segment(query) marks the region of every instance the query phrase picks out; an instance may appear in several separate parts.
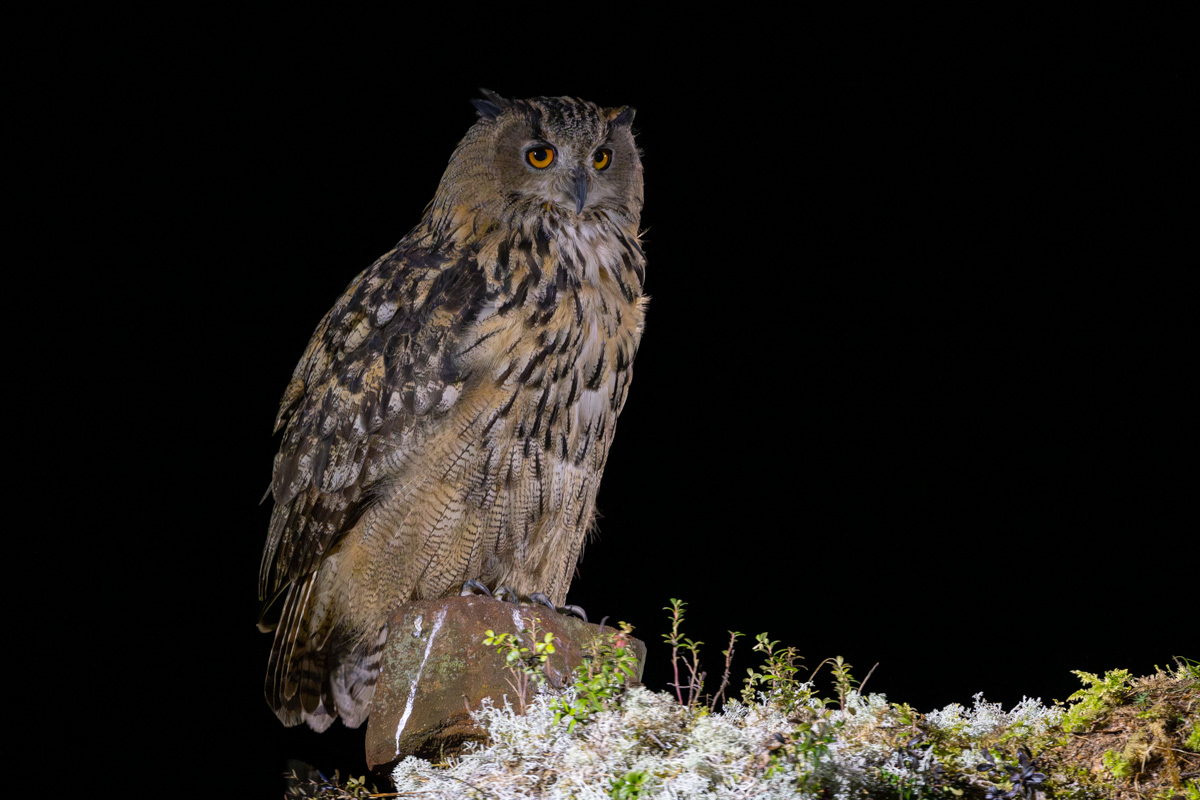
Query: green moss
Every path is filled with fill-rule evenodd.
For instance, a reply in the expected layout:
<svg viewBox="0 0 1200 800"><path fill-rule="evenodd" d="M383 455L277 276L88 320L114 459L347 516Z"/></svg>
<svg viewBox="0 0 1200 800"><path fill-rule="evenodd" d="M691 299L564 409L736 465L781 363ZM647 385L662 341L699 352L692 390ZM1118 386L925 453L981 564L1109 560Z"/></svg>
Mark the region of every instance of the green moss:
<svg viewBox="0 0 1200 800"><path fill-rule="evenodd" d="M1191 730L1184 741L1182 746L1194 752L1200 752L1200 724L1193 720L1191 724Z"/></svg>
<svg viewBox="0 0 1200 800"><path fill-rule="evenodd" d="M1118 780L1124 780L1130 777L1136 773L1131 760L1122 755L1110 750L1104 753L1102 761L1106 769Z"/></svg>
<svg viewBox="0 0 1200 800"><path fill-rule="evenodd" d="M1063 730L1068 733L1088 729L1099 716L1120 704L1128 694L1128 686L1131 676L1127 669L1109 670L1102 679L1093 674L1081 671L1071 671L1089 686L1070 695L1068 700L1072 705L1063 721Z"/></svg>

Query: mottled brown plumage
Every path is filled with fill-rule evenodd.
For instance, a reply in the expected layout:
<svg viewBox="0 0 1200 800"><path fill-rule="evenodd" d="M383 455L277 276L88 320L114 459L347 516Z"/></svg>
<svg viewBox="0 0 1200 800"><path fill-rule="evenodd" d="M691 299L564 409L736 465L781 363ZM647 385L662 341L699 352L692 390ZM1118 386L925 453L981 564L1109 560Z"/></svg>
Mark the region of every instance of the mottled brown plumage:
<svg viewBox="0 0 1200 800"><path fill-rule="evenodd" d="M607 109L573 98L508 100L488 92L475 104L480 116L459 145L420 224L353 281L318 326L284 394L275 429L285 428L271 489L275 504L260 570L261 595L284 595L266 679L266 698L284 723L323 730L339 715L348 726L360 725L370 706L387 619L406 601L453 595L469 578L529 594L540 590L562 605L595 510L596 493L626 394L644 322L644 257L638 241L643 173L630 128L632 109Z"/></svg>

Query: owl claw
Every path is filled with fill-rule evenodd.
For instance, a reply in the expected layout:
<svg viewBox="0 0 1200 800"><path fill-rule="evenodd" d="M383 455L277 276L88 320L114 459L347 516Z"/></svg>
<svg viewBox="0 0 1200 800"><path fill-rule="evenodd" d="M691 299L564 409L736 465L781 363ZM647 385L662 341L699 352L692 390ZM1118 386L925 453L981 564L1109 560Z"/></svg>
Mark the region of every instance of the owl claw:
<svg viewBox="0 0 1200 800"><path fill-rule="evenodd" d="M460 596L477 596L481 594L493 599L493 595L486 586L477 580L472 579L465 581L460 592Z"/></svg>
<svg viewBox="0 0 1200 800"><path fill-rule="evenodd" d="M541 592L534 592L529 598L531 602L540 604L557 612L564 615L573 615L578 617L587 623L588 619L586 613L582 608L576 605L555 606L548 596Z"/></svg>
<svg viewBox="0 0 1200 800"><path fill-rule="evenodd" d="M566 605L556 609L559 613L566 614L570 614L580 617L584 622L588 622L588 618L584 609L577 605Z"/></svg>
<svg viewBox="0 0 1200 800"><path fill-rule="evenodd" d="M510 587L505 585L500 585L492 595L494 599L506 602L510 602L515 604L520 602L519 596L515 590Z"/></svg>
<svg viewBox="0 0 1200 800"><path fill-rule="evenodd" d="M500 585L493 593L480 581L472 579L464 582L459 596L476 596L483 595L498 601L517 604L523 601L515 590L508 586ZM528 602L542 605L563 615L573 615L587 622L588 618L586 613L579 605L572 605L556 606L547 595L541 592L534 592L527 598Z"/></svg>

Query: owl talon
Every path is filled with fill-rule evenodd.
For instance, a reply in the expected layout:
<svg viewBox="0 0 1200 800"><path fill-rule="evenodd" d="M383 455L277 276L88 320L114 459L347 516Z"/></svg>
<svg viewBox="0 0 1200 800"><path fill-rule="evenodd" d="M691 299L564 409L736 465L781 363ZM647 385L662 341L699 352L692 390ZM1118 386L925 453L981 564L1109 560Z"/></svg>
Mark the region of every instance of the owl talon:
<svg viewBox="0 0 1200 800"><path fill-rule="evenodd" d="M477 580L472 579L465 581L460 592L460 596L477 596L481 594L494 599L492 592L483 584Z"/></svg>
<svg viewBox="0 0 1200 800"><path fill-rule="evenodd" d="M519 596L515 590L510 587L505 585L500 585L492 595L493 598L500 601L513 603L515 604L520 602Z"/></svg>
<svg viewBox="0 0 1200 800"><path fill-rule="evenodd" d="M541 592L536 592L529 596L530 602L540 604L555 611L560 614L577 616L587 623L588 620L586 613L582 608L576 605L555 606L548 596Z"/></svg>
<svg viewBox="0 0 1200 800"><path fill-rule="evenodd" d="M556 608L559 613L566 614L570 614L578 617L585 622L588 622L588 618L585 611L579 606L574 604Z"/></svg>

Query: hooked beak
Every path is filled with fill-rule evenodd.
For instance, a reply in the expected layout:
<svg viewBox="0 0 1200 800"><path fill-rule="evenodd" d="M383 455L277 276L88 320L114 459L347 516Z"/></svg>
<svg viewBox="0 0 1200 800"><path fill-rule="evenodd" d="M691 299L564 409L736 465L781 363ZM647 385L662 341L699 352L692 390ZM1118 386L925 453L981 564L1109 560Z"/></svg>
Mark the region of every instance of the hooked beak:
<svg viewBox="0 0 1200 800"><path fill-rule="evenodd" d="M573 172L574 181L573 188L573 192L576 202L576 209L577 215L581 213L586 203L588 188L588 177L583 168L576 168Z"/></svg>

